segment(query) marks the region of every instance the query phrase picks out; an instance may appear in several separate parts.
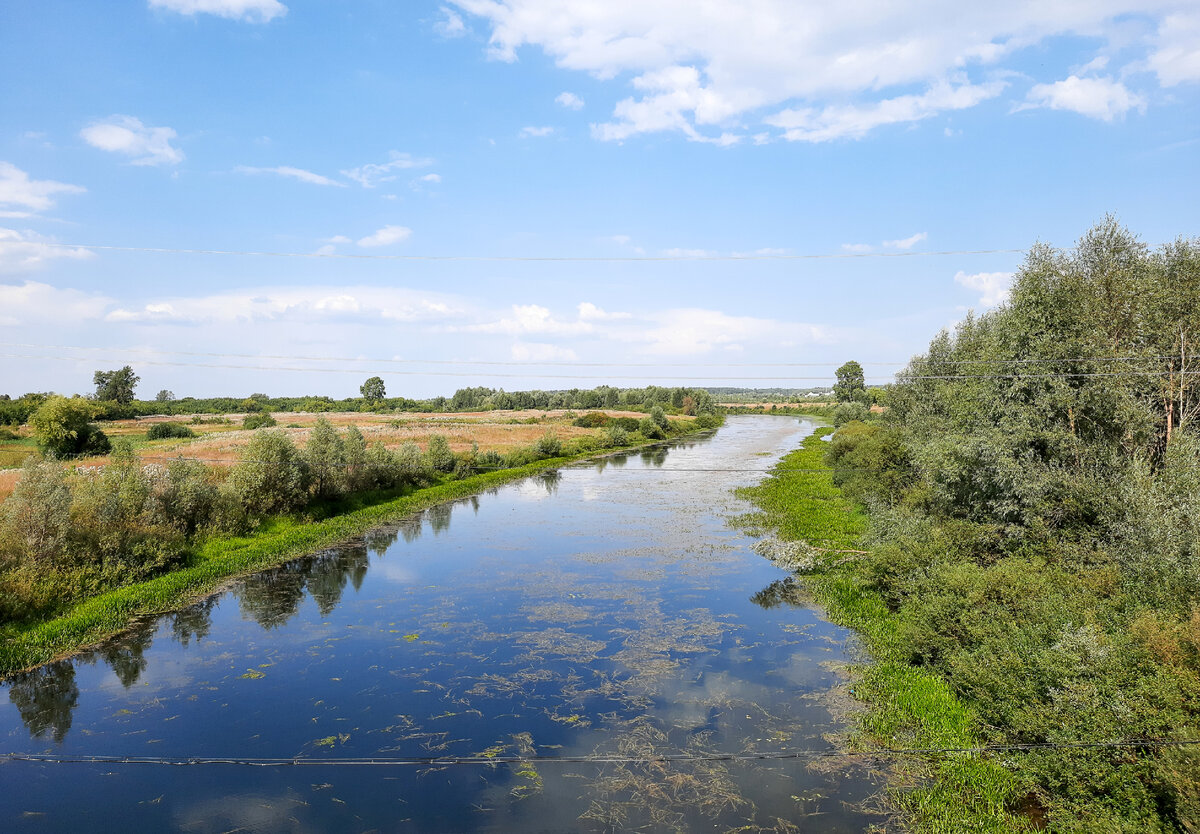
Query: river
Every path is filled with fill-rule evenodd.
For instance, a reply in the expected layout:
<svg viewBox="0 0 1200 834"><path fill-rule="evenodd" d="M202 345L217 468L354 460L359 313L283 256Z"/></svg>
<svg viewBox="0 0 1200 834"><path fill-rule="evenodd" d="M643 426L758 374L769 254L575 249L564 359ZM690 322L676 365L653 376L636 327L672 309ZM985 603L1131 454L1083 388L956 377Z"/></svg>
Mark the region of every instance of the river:
<svg viewBox="0 0 1200 834"><path fill-rule="evenodd" d="M340 831L860 831L883 819L869 810L881 786L878 776L833 753L845 724L844 666L854 654L851 635L824 620L786 573L750 550L753 540L726 522L750 508L730 491L750 484L813 429L805 418L732 416L714 436L558 470L437 508L354 542L243 580L199 605L145 622L118 640L0 684L0 753L42 754L65 761L0 761L0 828L6 831ZM198 758L222 761L182 766L165 764Z"/></svg>

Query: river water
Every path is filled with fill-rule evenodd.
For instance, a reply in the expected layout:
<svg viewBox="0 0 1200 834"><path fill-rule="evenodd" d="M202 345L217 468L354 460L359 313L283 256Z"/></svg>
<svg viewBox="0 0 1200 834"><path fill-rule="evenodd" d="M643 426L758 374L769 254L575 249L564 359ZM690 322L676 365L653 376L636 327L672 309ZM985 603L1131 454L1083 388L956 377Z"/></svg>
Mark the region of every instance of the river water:
<svg viewBox="0 0 1200 834"><path fill-rule="evenodd" d="M866 810L880 786L876 777L827 754L844 728L842 664L849 660L850 635L820 618L784 572L750 550L751 538L728 526L728 518L751 509L730 490L750 484L813 429L806 419L732 416L713 437L568 468L444 506L350 544L241 581L203 604L151 621L98 649L0 684L0 753L40 753L62 758L141 757L165 761L214 758L244 763L0 762L0 831L423 831L861 831L882 819ZM776 754L803 751L803 758L720 760L713 754ZM250 766L249 759L295 759L323 764ZM429 762L442 757L496 758L487 764Z"/></svg>

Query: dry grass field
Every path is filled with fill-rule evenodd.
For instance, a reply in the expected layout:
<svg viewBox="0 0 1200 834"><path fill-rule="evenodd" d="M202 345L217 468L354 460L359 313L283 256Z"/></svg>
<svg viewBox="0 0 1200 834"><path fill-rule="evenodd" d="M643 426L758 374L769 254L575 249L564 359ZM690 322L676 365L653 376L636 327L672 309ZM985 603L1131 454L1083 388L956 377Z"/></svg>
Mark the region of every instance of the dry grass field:
<svg viewBox="0 0 1200 834"><path fill-rule="evenodd" d="M563 441L586 435L598 434L603 430L575 427L571 422L580 412L524 410L430 414L415 413L385 414L351 412L307 413L273 413L278 425L298 446L304 446L313 425L323 416L341 430L354 424L362 431L369 445L379 441L391 450L410 440L424 449L433 434L445 436L454 452L469 451L475 443L481 451L494 450L502 454L532 445L549 430ZM134 441L139 456L149 464L179 456L201 459L213 465L233 465L254 433L240 428L244 414L221 415L231 421L191 423L191 414L104 422L102 428L113 440L124 437ZM26 457L38 454L23 430L17 440L0 441L0 501L10 495L19 477L19 468ZM149 426L158 422L182 422L199 435L193 439L145 440ZM104 465L105 456L72 461L76 467ZM644 417L641 413L605 409L610 416ZM219 415L201 415L202 420L220 419Z"/></svg>

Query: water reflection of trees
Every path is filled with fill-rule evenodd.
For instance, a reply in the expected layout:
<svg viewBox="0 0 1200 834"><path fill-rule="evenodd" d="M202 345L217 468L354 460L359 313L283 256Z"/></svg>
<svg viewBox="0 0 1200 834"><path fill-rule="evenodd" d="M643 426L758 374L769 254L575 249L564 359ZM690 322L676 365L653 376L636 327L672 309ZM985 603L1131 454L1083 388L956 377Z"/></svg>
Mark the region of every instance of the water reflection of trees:
<svg viewBox="0 0 1200 834"><path fill-rule="evenodd" d="M236 591L244 618L253 620L269 630L283 625L295 616L307 592L312 596L322 616L328 616L340 602L347 583L351 583L356 590L360 589L368 569L369 557L367 546L341 548L287 564L247 578Z"/></svg>
<svg viewBox="0 0 1200 834"><path fill-rule="evenodd" d="M448 502L441 504L435 505L427 510L427 515L430 527L433 533L437 535L449 529L453 508L453 504Z"/></svg>
<svg viewBox="0 0 1200 834"><path fill-rule="evenodd" d="M51 737L57 744L63 741L72 724L72 714L78 700L79 692L75 679L75 667L71 661L61 660L12 677L9 692L10 702L16 707L23 722L34 738Z"/></svg>
<svg viewBox="0 0 1200 834"><path fill-rule="evenodd" d="M364 537L365 545L368 551L381 557L396 542L400 534L400 527L384 527L369 531Z"/></svg>
<svg viewBox="0 0 1200 834"><path fill-rule="evenodd" d="M644 449L640 455L641 459L645 464L656 467L661 467L665 462L669 453L669 449L664 446L658 446Z"/></svg>
<svg viewBox="0 0 1200 834"><path fill-rule="evenodd" d="M107 663L125 688L129 688L138 681L148 664L145 654L152 644L155 628L153 624L149 623L138 626L133 630L110 641L97 649L95 654Z"/></svg>
<svg viewBox="0 0 1200 834"><path fill-rule="evenodd" d="M562 480L562 474L558 469L544 471L533 477L535 481L541 485L549 495L555 495L558 491L559 486Z"/></svg>
<svg viewBox="0 0 1200 834"><path fill-rule="evenodd" d="M772 609L782 605L793 607L805 607L809 602L809 595L802 585L792 575L783 579L774 581L767 586L750 597L750 601L765 609Z"/></svg>
<svg viewBox="0 0 1200 834"><path fill-rule="evenodd" d="M174 637L183 646L187 647L193 638L198 641L208 636L211 626L211 613L217 603L217 596L212 596L200 602L176 612L172 616L171 628Z"/></svg>

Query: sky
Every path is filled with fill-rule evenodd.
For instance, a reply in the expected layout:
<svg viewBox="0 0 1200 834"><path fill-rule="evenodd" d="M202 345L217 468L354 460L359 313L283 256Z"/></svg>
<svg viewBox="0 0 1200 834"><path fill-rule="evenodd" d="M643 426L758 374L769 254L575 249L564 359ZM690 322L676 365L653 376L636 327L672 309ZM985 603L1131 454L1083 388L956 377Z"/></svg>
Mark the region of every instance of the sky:
<svg viewBox="0 0 1200 834"><path fill-rule="evenodd" d="M138 395L355 395L366 376L382 375L391 396L427 397L478 384L507 390L656 384L809 387L832 382L832 369L851 357L867 365L868 380L884 381L943 328L1002 303L1012 276L1035 241L1067 247L1110 212L1151 246L1200 231L1200 3L1114 0L1012 1L605 0L340 0L8 0L0 15L0 392L90 392L93 371L131 364L142 377Z"/></svg>

